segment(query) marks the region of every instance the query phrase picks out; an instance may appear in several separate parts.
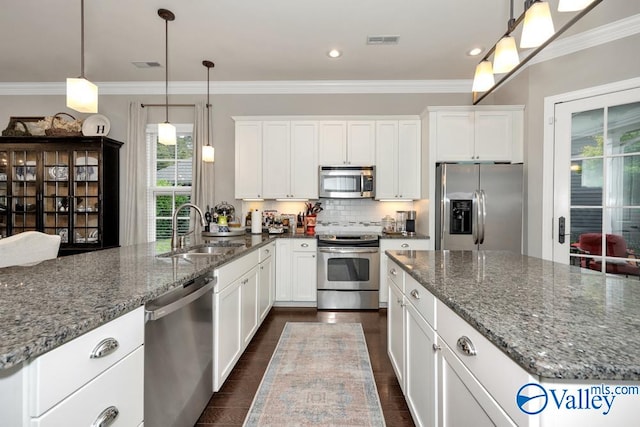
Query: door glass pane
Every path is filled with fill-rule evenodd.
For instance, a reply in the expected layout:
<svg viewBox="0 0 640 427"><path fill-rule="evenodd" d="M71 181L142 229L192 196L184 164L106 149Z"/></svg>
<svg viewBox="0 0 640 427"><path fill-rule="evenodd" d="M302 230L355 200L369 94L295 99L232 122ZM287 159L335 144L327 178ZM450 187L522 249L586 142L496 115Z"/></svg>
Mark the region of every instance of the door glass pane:
<svg viewBox="0 0 640 427"><path fill-rule="evenodd" d="M629 155L618 157L613 157L608 160L607 195L607 206L640 206L640 154L636 155Z"/></svg>
<svg viewBox="0 0 640 427"><path fill-rule="evenodd" d="M593 157L602 156L603 152L604 114L604 109L595 109L595 110L580 112L572 114L571 129L571 157L576 158Z"/></svg>
<svg viewBox="0 0 640 427"><path fill-rule="evenodd" d="M571 206L602 206L603 170L603 162L601 158L597 159L572 160L571 169Z"/></svg>
<svg viewBox="0 0 640 427"><path fill-rule="evenodd" d="M608 133L612 154L640 153L640 102L635 103L627 104L611 107L608 112Z"/></svg>

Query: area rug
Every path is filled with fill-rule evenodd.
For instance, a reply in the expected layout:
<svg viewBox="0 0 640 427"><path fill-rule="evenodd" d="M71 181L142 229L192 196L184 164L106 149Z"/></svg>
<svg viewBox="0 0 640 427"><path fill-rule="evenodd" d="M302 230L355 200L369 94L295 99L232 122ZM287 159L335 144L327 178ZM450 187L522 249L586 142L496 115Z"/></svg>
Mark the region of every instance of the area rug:
<svg viewBox="0 0 640 427"><path fill-rule="evenodd" d="M384 419L372 371L362 326L358 323L329 324L322 323L288 322L285 327L245 420L244 426L385 426Z"/></svg>

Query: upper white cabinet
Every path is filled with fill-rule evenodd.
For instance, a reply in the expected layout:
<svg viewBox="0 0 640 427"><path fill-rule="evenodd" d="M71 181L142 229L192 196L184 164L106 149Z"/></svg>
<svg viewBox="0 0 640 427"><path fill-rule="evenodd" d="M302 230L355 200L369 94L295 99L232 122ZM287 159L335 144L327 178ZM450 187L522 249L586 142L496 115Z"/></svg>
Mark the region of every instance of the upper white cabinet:
<svg viewBox="0 0 640 427"><path fill-rule="evenodd" d="M242 199L262 198L262 121L239 121L235 123L235 198Z"/></svg>
<svg viewBox="0 0 640 427"><path fill-rule="evenodd" d="M375 120L358 120L348 121L336 120L334 121L320 121L319 142L319 156L318 161L320 165L345 165L368 166L375 164Z"/></svg>
<svg viewBox="0 0 640 427"><path fill-rule="evenodd" d="M420 120L378 120L376 124L376 156L375 160L376 172L376 199L420 199L420 169L421 155Z"/></svg>
<svg viewBox="0 0 640 427"><path fill-rule="evenodd" d="M262 197L270 199L304 198L316 199L318 195L318 163L317 158L318 136L318 125L316 121L264 121L262 125Z"/></svg>
<svg viewBox="0 0 640 427"><path fill-rule="evenodd" d="M465 107L430 107L430 127L431 143L436 145L436 162L453 162L492 161L518 163L523 161L523 106L515 106Z"/></svg>

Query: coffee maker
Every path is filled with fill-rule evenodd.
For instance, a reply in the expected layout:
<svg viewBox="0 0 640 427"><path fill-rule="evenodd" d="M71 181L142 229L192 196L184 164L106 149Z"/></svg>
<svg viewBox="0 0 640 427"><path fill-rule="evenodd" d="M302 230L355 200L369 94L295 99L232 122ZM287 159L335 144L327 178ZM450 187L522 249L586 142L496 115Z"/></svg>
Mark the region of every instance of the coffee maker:
<svg viewBox="0 0 640 427"><path fill-rule="evenodd" d="M411 236L417 234L415 233L416 211L414 210L409 210L407 212L405 228L407 235Z"/></svg>

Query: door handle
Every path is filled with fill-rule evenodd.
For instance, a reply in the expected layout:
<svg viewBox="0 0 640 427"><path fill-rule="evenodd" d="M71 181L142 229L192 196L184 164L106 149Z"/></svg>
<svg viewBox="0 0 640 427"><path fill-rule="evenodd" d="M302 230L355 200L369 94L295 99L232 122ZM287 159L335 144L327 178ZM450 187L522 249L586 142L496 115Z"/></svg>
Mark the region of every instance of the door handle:
<svg viewBox="0 0 640 427"><path fill-rule="evenodd" d="M562 216L559 218L558 225L558 241L561 245L565 243L565 227L566 229L565 222L565 218L566 217Z"/></svg>

